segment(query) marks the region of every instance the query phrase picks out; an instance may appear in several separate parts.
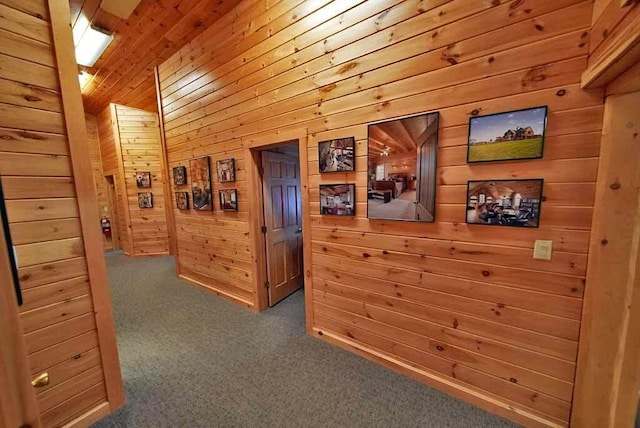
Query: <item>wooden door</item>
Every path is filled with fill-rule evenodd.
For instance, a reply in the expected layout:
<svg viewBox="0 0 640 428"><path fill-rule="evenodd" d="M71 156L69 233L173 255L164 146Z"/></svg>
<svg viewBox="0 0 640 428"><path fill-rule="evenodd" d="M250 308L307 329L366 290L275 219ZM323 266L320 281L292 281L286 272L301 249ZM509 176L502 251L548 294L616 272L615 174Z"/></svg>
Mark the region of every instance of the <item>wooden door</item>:
<svg viewBox="0 0 640 428"><path fill-rule="evenodd" d="M11 428L25 426L40 427L41 423L37 406L34 388L30 383L31 379L25 341L18 313L18 305L22 303L21 292L17 277L17 269L13 261L13 254L7 216L2 195L2 186L0 183L0 218L1 222L0 231L0 344L0 409L0 428Z"/></svg>
<svg viewBox="0 0 640 428"><path fill-rule="evenodd" d="M421 141L418 141L418 147L416 197L416 220L427 221L433 221L435 206L433 197L435 176L435 165L436 147L437 143L435 134L428 137L425 134Z"/></svg>
<svg viewBox="0 0 640 428"><path fill-rule="evenodd" d="M303 286L303 250L300 177L299 160L295 157L278 153L262 151L263 192L265 223L265 233L269 305L272 306Z"/></svg>
<svg viewBox="0 0 640 428"><path fill-rule="evenodd" d="M112 246L113 250L117 250L121 249L120 238L118 227L120 223L120 221L116 196L116 191L115 187L114 176L107 176L105 178L107 186L106 185L108 202L112 236L111 235Z"/></svg>

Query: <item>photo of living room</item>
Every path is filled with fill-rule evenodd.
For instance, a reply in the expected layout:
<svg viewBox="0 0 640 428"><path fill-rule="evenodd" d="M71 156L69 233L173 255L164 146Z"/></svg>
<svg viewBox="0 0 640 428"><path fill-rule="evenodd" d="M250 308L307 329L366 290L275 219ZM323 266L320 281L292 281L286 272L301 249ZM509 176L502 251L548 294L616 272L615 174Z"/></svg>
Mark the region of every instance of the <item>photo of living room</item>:
<svg viewBox="0 0 640 428"><path fill-rule="evenodd" d="M368 125L368 218L433 222L435 213L435 191L438 121L438 113L431 113Z"/></svg>

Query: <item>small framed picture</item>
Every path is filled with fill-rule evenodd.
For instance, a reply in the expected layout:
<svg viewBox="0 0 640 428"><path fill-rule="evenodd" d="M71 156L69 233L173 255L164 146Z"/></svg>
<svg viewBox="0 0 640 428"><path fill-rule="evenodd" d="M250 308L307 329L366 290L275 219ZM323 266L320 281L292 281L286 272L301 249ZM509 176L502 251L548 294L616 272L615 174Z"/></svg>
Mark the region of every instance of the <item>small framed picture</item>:
<svg viewBox="0 0 640 428"><path fill-rule="evenodd" d="M186 167L184 166L173 167L174 184L178 186L187 184L186 173Z"/></svg>
<svg viewBox="0 0 640 428"><path fill-rule="evenodd" d="M138 200L139 208L153 208L153 204L152 193L150 192L142 192L138 193Z"/></svg>
<svg viewBox="0 0 640 428"><path fill-rule="evenodd" d="M228 159L220 160L219 159L216 163L217 168L218 180L221 183L229 182L233 182L236 180L235 175L235 162L233 158Z"/></svg>
<svg viewBox="0 0 640 428"><path fill-rule="evenodd" d="M318 143L319 169L320 173L335 172L347 172L355 170L355 137L344 138L322 141Z"/></svg>
<svg viewBox="0 0 640 428"><path fill-rule="evenodd" d="M513 180L469 181L467 191L466 223L499 226L508 226L534 228L539 226L543 184L543 179L521 179Z"/></svg>
<svg viewBox="0 0 640 428"><path fill-rule="evenodd" d="M189 209L189 205L188 192L175 192L176 201L176 205L179 210L187 210Z"/></svg>
<svg viewBox="0 0 640 428"><path fill-rule="evenodd" d="M137 172L135 175L136 180L136 184L138 188L150 188L151 186L151 173L149 172Z"/></svg>
<svg viewBox="0 0 640 428"><path fill-rule="evenodd" d="M355 215L355 184L331 184L329 185L320 185L320 213L326 215L351 216Z"/></svg>
<svg viewBox="0 0 640 428"><path fill-rule="evenodd" d="M223 189L219 191L220 206L223 211L229 211L233 212L238 211L237 196L237 189Z"/></svg>
<svg viewBox="0 0 640 428"><path fill-rule="evenodd" d="M469 125L467 159L467 163L542 158L547 118L547 106L526 109L469 118Z"/></svg>

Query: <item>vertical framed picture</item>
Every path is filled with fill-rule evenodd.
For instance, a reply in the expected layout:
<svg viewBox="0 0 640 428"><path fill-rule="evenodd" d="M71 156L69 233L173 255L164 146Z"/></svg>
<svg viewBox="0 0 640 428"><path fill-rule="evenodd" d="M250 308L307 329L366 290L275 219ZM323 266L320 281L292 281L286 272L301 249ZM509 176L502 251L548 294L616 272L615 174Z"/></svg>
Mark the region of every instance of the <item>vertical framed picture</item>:
<svg viewBox="0 0 640 428"><path fill-rule="evenodd" d="M355 184L330 184L328 185L320 185L320 212L324 215L351 216L355 215Z"/></svg>
<svg viewBox="0 0 640 428"><path fill-rule="evenodd" d="M150 192L142 192L138 193L138 200L139 208L153 208L153 202L152 193Z"/></svg>
<svg viewBox="0 0 640 428"><path fill-rule="evenodd" d="M220 204L220 208L224 211L228 211L233 212L238 211L237 194L237 189L223 189L219 191Z"/></svg>
<svg viewBox="0 0 640 428"><path fill-rule="evenodd" d="M187 210L189 209L189 205L188 192L175 192L176 201L176 205L179 210Z"/></svg>
<svg viewBox="0 0 640 428"><path fill-rule="evenodd" d="M318 143L319 167L320 173L337 172L349 172L355 170L355 137L344 138L322 141Z"/></svg>
<svg viewBox="0 0 640 428"><path fill-rule="evenodd" d="M184 166L173 167L174 184L178 186L187 184L186 173L186 167Z"/></svg>
<svg viewBox="0 0 640 428"><path fill-rule="evenodd" d="M220 160L219 159L216 163L218 179L220 183L230 182L234 182L236 180L235 175L235 162L233 158L228 159Z"/></svg>
<svg viewBox="0 0 640 428"><path fill-rule="evenodd" d="M151 186L151 173L149 172L138 172L135 174L136 182L136 186L139 188L150 188Z"/></svg>
<svg viewBox="0 0 640 428"><path fill-rule="evenodd" d="M542 106L526 109L475 117L470 118L469 125L467 163L512 160L542 158L547 119L547 106Z"/></svg>
<svg viewBox="0 0 640 428"><path fill-rule="evenodd" d="M468 181L467 195L466 222L470 224L477 224L497 226L508 226L532 228L539 227L543 185L543 179L521 179L517 180Z"/></svg>
<svg viewBox="0 0 640 428"><path fill-rule="evenodd" d="M193 209L199 211L213 211L212 192L210 170L210 165L209 156L202 157L190 160L190 172L192 192Z"/></svg>

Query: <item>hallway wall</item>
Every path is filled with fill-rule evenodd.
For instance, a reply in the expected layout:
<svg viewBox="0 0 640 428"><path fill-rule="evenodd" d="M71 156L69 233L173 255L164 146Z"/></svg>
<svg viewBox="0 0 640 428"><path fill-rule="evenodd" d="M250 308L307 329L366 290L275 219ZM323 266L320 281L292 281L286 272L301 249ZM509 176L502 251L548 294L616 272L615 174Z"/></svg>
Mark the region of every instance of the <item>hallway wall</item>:
<svg viewBox="0 0 640 428"><path fill-rule="evenodd" d="M94 182L98 199L99 208L101 217L106 217L113 221L109 208L107 190L107 186L103 172L102 159L100 152L100 145L97 121L95 116L86 114L86 119L88 138L88 148L90 153ZM113 249L112 240L106 238L103 233L103 243L105 251Z"/></svg>
<svg viewBox="0 0 640 428"><path fill-rule="evenodd" d="M414 2L409 0L281 1L247 0L158 68L169 166L189 165L189 159L201 156L236 159L240 200L238 213L175 211L178 240L178 262L181 275L253 308L259 291L253 288L249 239L247 200L254 190L247 187L244 148L265 135L306 127L309 133L308 160L311 233L304 241L313 248L306 293L313 293L313 329L318 336L517 421L532 425L568 425L571 404L603 112L603 90L580 90L580 77L587 64L593 2L577 0L443 0ZM436 222L429 225L366 219L367 123L427 111L440 111ZM469 117L548 104L549 119L543 160L468 165L466 161L467 125ZM540 229L475 227L464 224L467 179L545 178ZM317 141L355 136L357 172L318 175ZM357 215L353 218L319 216L318 184L356 182ZM532 248L536 239L553 239L553 261L532 260Z"/></svg>
<svg viewBox="0 0 640 428"><path fill-rule="evenodd" d="M157 113L116 104L112 104L97 116L104 174L114 176L119 216L119 231L125 254L133 256L149 256L169 253L169 236L165 208L166 201L158 119ZM136 184L136 172L150 172L152 180L151 188L138 188ZM153 208L140 208L138 204L138 192L151 192L153 197Z"/></svg>
<svg viewBox="0 0 640 428"><path fill-rule="evenodd" d="M113 395L111 403L107 403L109 394L120 392L119 373L113 333L105 271L88 272L88 264L92 266L92 255L85 252L85 236L88 226L83 223L83 212L91 209L91 200L78 201L78 193L83 189L76 181L91 180L90 172L83 176L76 175L78 161L64 115L73 115L61 95L60 59L55 56L62 36L54 41L48 5L44 0L14 2L0 0L0 170L24 303L19 309L32 377L48 371L50 384L35 390L44 427L59 426L96 408L104 415L121 404ZM115 365L118 377L105 378L105 371L113 369ZM65 98L76 95L82 121L79 87L76 94L65 94ZM104 336L104 328L110 326L111 337Z"/></svg>

